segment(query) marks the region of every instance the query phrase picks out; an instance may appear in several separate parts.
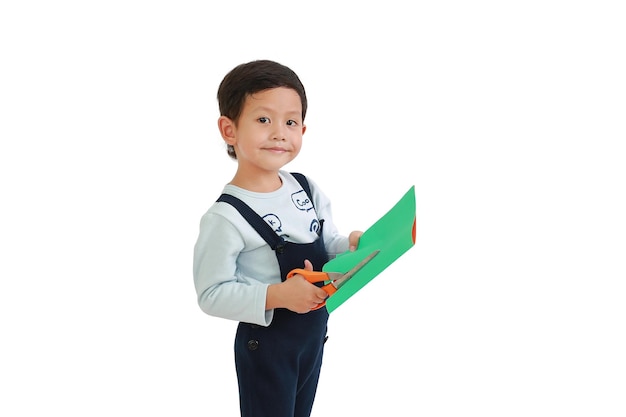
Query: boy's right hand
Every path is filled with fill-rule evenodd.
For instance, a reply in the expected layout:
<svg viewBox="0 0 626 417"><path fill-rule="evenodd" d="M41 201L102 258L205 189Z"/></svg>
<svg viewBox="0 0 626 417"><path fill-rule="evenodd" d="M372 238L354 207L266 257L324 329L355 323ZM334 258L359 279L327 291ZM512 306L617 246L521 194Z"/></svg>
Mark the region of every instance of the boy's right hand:
<svg viewBox="0 0 626 417"><path fill-rule="evenodd" d="M298 274L279 284L274 284L269 286L267 291L266 306L266 310L277 308L286 308L297 313L307 313L325 300L328 295L325 291L309 282L301 275ZM311 262L305 259L304 269L311 271L313 270Z"/></svg>

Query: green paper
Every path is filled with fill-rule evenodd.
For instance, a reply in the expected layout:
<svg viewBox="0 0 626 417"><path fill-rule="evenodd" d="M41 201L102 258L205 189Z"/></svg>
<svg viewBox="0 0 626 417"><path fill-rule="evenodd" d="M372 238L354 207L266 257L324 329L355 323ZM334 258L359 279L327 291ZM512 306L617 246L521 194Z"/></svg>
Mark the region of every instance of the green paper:
<svg viewBox="0 0 626 417"><path fill-rule="evenodd" d="M347 251L326 263L321 270L328 272L338 272L345 273L366 257L376 250L380 251L373 259L360 270L333 295L327 299L326 304L329 314L351 297L407 251L415 245L416 210L414 186L397 202L395 206L382 217L361 236L358 248L353 252Z"/></svg>

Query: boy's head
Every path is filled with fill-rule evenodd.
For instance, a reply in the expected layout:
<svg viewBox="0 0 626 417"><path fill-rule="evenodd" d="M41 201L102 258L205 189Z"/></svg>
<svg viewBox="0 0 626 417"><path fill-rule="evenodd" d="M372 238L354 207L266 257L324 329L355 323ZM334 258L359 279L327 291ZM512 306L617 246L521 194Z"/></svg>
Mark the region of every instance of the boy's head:
<svg viewBox="0 0 626 417"><path fill-rule="evenodd" d="M236 125L247 97L258 92L272 88L285 87L295 90L300 98L302 106L302 120L304 121L307 109L307 100L304 87L296 73L289 68L276 62L268 60L257 60L237 66L226 75L220 84L217 95L220 115L231 119ZM228 144L228 155L237 160L234 148Z"/></svg>

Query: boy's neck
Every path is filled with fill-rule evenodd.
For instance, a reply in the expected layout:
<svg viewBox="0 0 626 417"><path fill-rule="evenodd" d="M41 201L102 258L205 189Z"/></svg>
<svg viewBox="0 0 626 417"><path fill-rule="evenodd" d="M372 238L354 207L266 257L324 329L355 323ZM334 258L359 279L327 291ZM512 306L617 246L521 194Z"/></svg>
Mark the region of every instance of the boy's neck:
<svg viewBox="0 0 626 417"><path fill-rule="evenodd" d="M270 172L262 174L249 175L238 170L230 183L230 184L249 191L262 193L267 192L272 192L278 190L282 185L282 181L277 172Z"/></svg>

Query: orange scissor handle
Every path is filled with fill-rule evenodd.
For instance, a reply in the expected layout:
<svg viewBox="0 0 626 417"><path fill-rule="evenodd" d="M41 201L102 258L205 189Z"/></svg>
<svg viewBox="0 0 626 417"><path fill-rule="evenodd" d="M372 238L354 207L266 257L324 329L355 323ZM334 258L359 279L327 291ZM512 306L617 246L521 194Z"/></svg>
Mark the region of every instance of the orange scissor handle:
<svg viewBox="0 0 626 417"><path fill-rule="evenodd" d="M287 275L287 279L291 278L298 274L302 275L308 282L312 283L323 282L329 279L329 277L327 273L319 271L311 271L303 269L297 268L290 271Z"/></svg>
<svg viewBox="0 0 626 417"><path fill-rule="evenodd" d="M303 269L297 268L290 271L287 275L287 279L291 278L296 275L302 275L308 282L313 283L324 282L329 280L329 277L327 273L319 271L311 271ZM337 290L333 284L329 283L321 287L329 296L333 295ZM327 303L322 302L311 310L316 310L324 306Z"/></svg>

